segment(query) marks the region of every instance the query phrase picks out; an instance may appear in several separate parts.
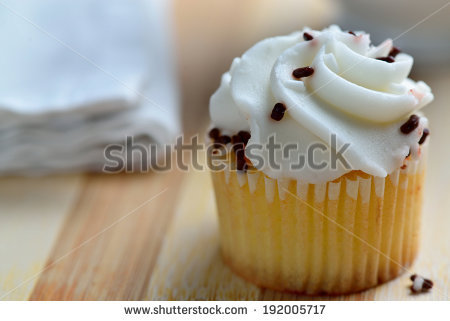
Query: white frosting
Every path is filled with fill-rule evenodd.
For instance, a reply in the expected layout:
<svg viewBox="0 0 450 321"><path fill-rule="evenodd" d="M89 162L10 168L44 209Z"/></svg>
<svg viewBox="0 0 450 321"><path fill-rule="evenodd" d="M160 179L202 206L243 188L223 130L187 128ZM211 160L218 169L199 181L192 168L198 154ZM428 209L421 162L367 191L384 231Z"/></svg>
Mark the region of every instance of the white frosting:
<svg viewBox="0 0 450 321"><path fill-rule="evenodd" d="M346 187L343 193L355 200L360 199L362 204L366 204L370 202L372 195L372 185L377 197L383 198L387 179L389 179L393 185L398 190L407 190L410 185L415 183L407 178L402 179L402 183L399 185L400 171L406 171L409 175L413 175L423 170L422 166L427 160L423 157L416 160L409 159L404 163L407 165L406 169L397 169L389 175L389 178L377 177L370 177L366 178L358 176L356 180L346 179ZM229 166L224 169L226 183L228 184L230 175L236 175L238 183L241 188L248 184L249 194L254 194L260 178L264 180L264 187L266 199L268 203L273 203L277 193L274 191L277 190L279 200L285 200L288 193L291 180L287 179L273 179L265 176L258 171L236 172L231 172ZM314 185L314 202L323 202L326 198L331 201L337 201L341 195L341 187L342 179L335 182L325 182ZM296 189L297 197L305 201L307 200L308 192L310 184L298 179ZM428 142L423 145L424 154L428 146Z"/></svg>
<svg viewBox="0 0 450 321"><path fill-rule="evenodd" d="M418 156L418 142L427 123L427 119L421 116L418 128L406 136L399 129L411 114L432 101L433 97L429 87L424 82L415 82L407 78L413 63L412 56L401 53L395 57L395 62L389 63L374 58L387 56L392 48L392 40L387 40L378 46L371 46L369 34L357 31L356 36L340 30L336 25L320 31L307 29L290 35L271 38L261 41L251 48L241 57L234 60L229 72L223 75L221 85L210 100L210 112L213 125L226 133L233 134L240 130L250 130L251 138L246 148L246 156L255 163L257 155L264 159L264 166L259 167L268 177L301 179L311 183L318 183L333 180L351 170L360 170L375 176L384 177L401 166L410 149L414 158ZM343 155L352 167L332 169L329 165L321 171L305 166L297 170L292 170L290 165L297 162L300 154L305 156L308 146L318 141L329 147L332 133L336 135L338 149L345 144L351 144ZM256 143L265 145L272 134L276 134L276 141L284 145L294 143L299 146L298 150L290 153L288 158L284 159L280 152L274 155L281 168L272 168L269 164L267 150L249 152L249 147ZM284 103L287 108L284 118L277 122L270 118L273 107L278 102ZM314 75L299 80L292 77L292 72L297 68L307 66L314 68ZM314 158L316 163L330 159L330 148L323 152L315 151ZM305 30L315 38L310 41L303 41L303 34Z"/></svg>

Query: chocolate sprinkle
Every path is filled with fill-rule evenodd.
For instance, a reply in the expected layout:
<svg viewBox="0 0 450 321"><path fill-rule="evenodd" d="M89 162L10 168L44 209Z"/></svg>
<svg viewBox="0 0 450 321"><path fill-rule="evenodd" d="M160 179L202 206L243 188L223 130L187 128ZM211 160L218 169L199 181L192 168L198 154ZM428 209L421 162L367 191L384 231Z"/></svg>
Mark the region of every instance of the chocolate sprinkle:
<svg viewBox="0 0 450 321"><path fill-rule="evenodd" d="M416 279L417 278L422 278L423 280L423 282L421 288L419 289L414 288L414 283L411 287L412 292L415 293L426 292L433 288L434 284L432 280L428 279L422 277L417 275L418 274L414 274L410 276L410 279L413 283Z"/></svg>
<svg viewBox="0 0 450 321"><path fill-rule="evenodd" d="M248 142L251 137L251 134L247 131L239 131L238 134L241 138L245 146Z"/></svg>
<svg viewBox="0 0 450 321"><path fill-rule="evenodd" d="M294 70L292 74L296 79L301 79L299 78L307 77L311 76L314 72L314 69L311 67L302 67Z"/></svg>
<svg viewBox="0 0 450 321"><path fill-rule="evenodd" d="M310 41L314 39L312 35L306 32L304 32L303 35L303 39L306 41Z"/></svg>
<svg viewBox="0 0 450 321"><path fill-rule="evenodd" d="M391 50L388 55L389 56L393 57L394 58L402 51L397 47L393 46Z"/></svg>
<svg viewBox="0 0 450 321"><path fill-rule="evenodd" d="M210 138L215 140L219 138L220 136L220 130L218 128L214 128L210 130L209 135Z"/></svg>
<svg viewBox="0 0 450 321"><path fill-rule="evenodd" d="M225 145L231 142L231 138L229 136L225 135L221 136L217 139L217 142L222 144Z"/></svg>
<svg viewBox="0 0 450 321"><path fill-rule="evenodd" d="M271 118L277 121L280 121L284 116L286 110L286 106L285 105L281 103L277 103L274 107L271 114Z"/></svg>
<svg viewBox="0 0 450 321"><path fill-rule="evenodd" d="M239 135L234 135L231 137L231 141L233 146L233 149L235 145L243 143L242 137Z"/></svg>
<svg viewBox="0 0 450 321"><path fill-rule="evenodd" d="M244 142L243 141L241 136L239 135L233 135L231 138L232 141L231 141L233 145L240 143Z"/></svg>
<svg viewBox="0 0 450 321"><path fill-rule="evenodd" d="M354 36L356 36L356 34L352 31L348 31L348 33Z"/></svg>
<svg viewBox="0 0 450 321"><path fill-rule="evenodd" d="M239 150L243 150L245 147L244 143L241 137L242 136L237 135L233 135L232 138L232 149L236 152L234 153L238 153Z"/></svg>
<svg viewBox="0 0 450 321"><path fill-rule="evenodd" d="M431 280L427 279L425 279L423 284L423 288L427 290L428 290L432 288L434 284Z"/></svg>
<svg viewBox="0 0 450 321"><path fill-rule="evenodd" d="M389 56L385 57L379 57L375 59L379 60L384 61L388 63L392 63L396 61L395 60L392 56Z"/></svg>
<svg viewBox="0 0 450 321"><path fill-rule="evenodd" d="M248 166L245 159L245 153L243 149L241 149L236 152L236 167L238 170L245 171L247 170Z"/></svg>
<svg viewBox="0 0 450 321"><path fill-rule="evenodd" d="M419 124L419 120L420 120L418 116L413 114L409 117L408 121L407 121L400 127L400 131L404 134L408 134L415 130L418 126Z"/></svg>
<svg viewBox="0 0 450 321"><path fill-rule="evenodd" d="M419 141L419 145L421 145L425 142L428 135L430 134L429 129L425 128L423 131L422 137L421 137Z"/></svg>
<svg viewBox="0 0 450 321"><path fill-rule="evenodd" d="M234 150L236 157L236 168L243 171L247 170L247 166L245 158L245 151L244 153L245 145L245 139L251 135L248 132L244 131L240 131L237 135L233 135L231 138L233 152Z"/></svg>

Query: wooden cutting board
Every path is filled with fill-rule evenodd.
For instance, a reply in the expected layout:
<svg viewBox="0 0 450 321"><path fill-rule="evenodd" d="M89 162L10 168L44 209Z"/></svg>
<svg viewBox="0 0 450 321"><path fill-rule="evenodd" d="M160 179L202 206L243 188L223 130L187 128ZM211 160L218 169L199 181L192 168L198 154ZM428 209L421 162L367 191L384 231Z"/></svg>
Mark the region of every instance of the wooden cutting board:
<svg viewBox="0 0 450 321"><path fill-rule="evenodd" d="M223 264L219 254L216 212L209 173L192 171L185 173L173 172L130 175L73 175L36 178L0 178L0 300L174 300L189 299L298 300L313 298L260 289L236 276ZM431 278L436 286L430 293L412 296L409 290L409 275L404 275L391 282L361 293L347 296L313 299L357 300L448 300L450 285L450 195L449 140L450 134L448 102L450 98L450 75L446 74L427 80L436 94L436 100L427 112L431 125L430 155L428 167L422 237L420 254L411 271Z"/></svg>
<svg viewBox="0 0 450 321"><path fill-rule="evenodd" d="M162 174L104 176L100 175L77 175L40 178L9 178L0 180L0 299L5 300L200 300L312 299L312 298L260 289L233 274L223 263L219 254L216 212L210 179L207 172L193 172L187 173L171 172ZM414 296L410 295L408 275L404 275L394 281L359 294L321 299L356 300L448 300L450 257L450 235L447 231L449 225L450 195L446 194L441 193L442 205L432 204L437 201L429 192L420 257L411 270L432 278L436 285L430 293Z"/></svg>

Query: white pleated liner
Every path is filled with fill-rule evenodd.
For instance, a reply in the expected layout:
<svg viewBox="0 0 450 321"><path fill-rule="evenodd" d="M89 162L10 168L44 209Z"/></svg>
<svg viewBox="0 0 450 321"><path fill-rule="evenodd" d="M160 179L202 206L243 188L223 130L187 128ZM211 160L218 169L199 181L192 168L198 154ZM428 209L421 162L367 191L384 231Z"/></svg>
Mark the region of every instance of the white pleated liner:
<svg viewBox="0 0 450 321"><path fill-rule="evenodd" d="M248 182L250 193L252 194L254 193L256 189L257 183L259 177L259 173L257 172L248 172L247 175Z"/></svg>
<svg viewBox="0 0 450 321"><path fill-rule="evenodd" d="M346 178L346 194L355 200L360 197L363 204L370 201L372 177L366 178L358 177L356 181ZM277 186L278 195L280 200L286 199L286 194L290 181L285 179L272 179L264 175L265 192L267 200L270 204L274 201L275 193L275 189ZM329 183L315 184L314 192L316 200L320 202L324 201L326 197L331 200L337 200L341 191L341 182L329 182ZM259 178L262 174L260 172L244 173L238 172L236 173L240 188L247 184L252 195L255 192L257 183ZM381 177L373 177L373 179L376 195L383 198L385 186L385 178ZM297 196L306 201L309 184L298 180L297 185ZM398 185L400 170L397 170L389 176L394 186ZM405 190L408 186L408 179L404 179L400 187ZM225 174L226 183L229 183L230 172ZM328 194L327 191L327 184L328 184Z"/></svg>
<svg viewBox="0 0 450 321"><path fill-rule="evenodd" d="M265 176L264 178L265 184L265 186L266 198L269 203L271 203L274 201L275 191L275 180L272 179Z"/></svg>
<svg viewBox="0 0 450 321"><path fill-rule="evenodd" d="M359 195L363 204L369 202L370 198L372 179L374 184L375 192L378 197L383 197L385 188L385 177L372 177L366 178L358 177L357 181L346 178L346 191L347 195L356 200ZM418 160L406 160L406 167L402 168L396 170L388 176L394 186L398 185L400 173L412 174L422 170L426 162L426 158L428 146L428 141L421 146L421 158ZM277 185L278 195L280 200L285 200L290 180L288 179L272 179L264 175L265 191L267 200L270 204L274 201L275 193L275 188ZM326 196L331 200L337 200L339 196L340 192L341 183L328 182L320 184L315 184L315 199L318 201L324 201ZM240 188L246 184L248 184L251 195L255 192L257 183L261 172L256 171L242 172L236 172ZM297 196L306 201L309 184L305 182L297 181ZM230 167L227 164L224 170L225 174L225 179L228 185L231 172ZM405 190L408 185L408 180L404 179L400 187ZM328 184L328 195L326 195L327 189Z"/></svg>
<svg viewBox="0 0 450 321"><path fill-rule="evenodd" d="M248 176L246 173L242 172L238 171L240 172L237 172L237 177L239 184L240 187L244 186L248 181L247 175Z"/></svg>
<svg viewBox="0 0 450 321"><path fill-rule="evenodd" d="M225 168L224 169L224 174L226 183L229 184L230 174L230 168L228 163L224 163Z"/></svg>
<svg viewBox="0 0 450 321"><path fill-rule="evenodd" d="M284 200L286 196L286 192L288 189L290 180L286 179L278 179L280 180L275 180L277 181L279 197L282 200Z"/></svg>
<svg viewBox="0 0 450 321"><path fill-rule="evenodd" d="M228 179L228 183L246 191L232 197L219 197L220 224L226 229L221 244L226 262L242 276L251 281L269 288L294 291L309 294L318 294L322 293L339 294L363 290L394 278L403 271L397 265L379 253L384 253L390 258L406 267L411 265L417 253L421 197L407 191L415 191L423 176L408 176L404 174L422 174L426 160L426 154L419 161L407 160L405 168L396 170L386 178L362 175L353 180L348 178L314 185L300 180L294 185L292 180L270 178L258 171L238 172L215 176L219 185ZM298 198L307 202L329 217L330 221L324 220L323 215L311 215L302 203L290 200L291 193L296 193ZM249 195L264 192L267 204L260 202L258 195L256 204L248 205ZM396 198L391 205L382 207L386 194ZM360 239L368 241L378 252L365 247ZM231 209L247 204L243 211L235 212ZM309 240L311 231L323 231L314 235L313 241ZM344 232L348 230L353 231L359 238L355 238ZM273 217L271 212L279 206L281 210ZM260 242L259 246L247 246L256 240ZM344 226L344 230L333 224L333 220ZM381 213L382 219L378 219L377 211ZM304 215L292 215L293 211ZM374 194L381 199L373 198Z"/></svg>
<svg viewBox="0 0 450 321"><path fill-rule="evenodd" d="M341 182L338 182L334 183L335 182L330 182L329 184L328 191L328 199L332 201L338 200L340 193L341 186Z"/></svg>

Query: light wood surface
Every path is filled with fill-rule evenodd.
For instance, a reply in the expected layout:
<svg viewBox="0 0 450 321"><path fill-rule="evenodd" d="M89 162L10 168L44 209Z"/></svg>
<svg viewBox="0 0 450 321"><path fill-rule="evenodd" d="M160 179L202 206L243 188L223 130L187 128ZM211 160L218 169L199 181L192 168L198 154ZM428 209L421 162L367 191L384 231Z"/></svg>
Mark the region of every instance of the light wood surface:
<svg viewBox="0 0 450 321"><path fill-rule="evenodd" d="M205 300L308 300L313 298L261 289L234 275L221 259L219 251L216 211L209 173L192 171L186 174L175 172L160 174L103 176L97 175L64 176L41 179L4 179L0 181L0 257L0 298L18 300L186 300L192 299ZM450 258L448 225L450 204L448 194L432 195L433 188L428 188L421 250L419 258L411 270L432 278L436 287L429 293L416 296L410 295L408 274L371 290L349 296L321 298L343 300L448 300ZM437 198L443 200L441 204L430 204Z"/></svg>
<svg viewBox="0 0 450 321"><path fill-rule="evenodd" d="M219 251L216 212L210 178L207 172L191 171L187 173L174 171L166 173L156 173L133 175L64 175L41 178L0 178L0 300L165 300L197 299L270 300L308 300L313 298L276 292L259 288L234 275L222 262ZM393 281L370 290L354 295L321 299L346 300L448 300L450 285L450 191L448 187L450 179L449 159L450 119L450 70L426 74L423 78L435 91L436 101L426 111L430 119L432 136L426 190L423 230L420 255L411 270L430 278L435 282L435 288L429 293L413 296L409 290L409 275L404 275ZM241 42L224 56L217 55L224 47L217 41L202 55L197 56L188 43L189 29L193 34L198 26L186 24L186 17L179 16L180 73L184 98L185 118L188 130L193 133L205 124L207 99L218 83L220 74L232 60L254 35ZM238 29L234 28L224 42L231 43ZM179 0L178 15L185 9L181 3L189 2ZM225 16L217 15L222 24L229 23ZM197 38L196 46L205 49L205 45ZM196 72L204 75L191 81ZM228 17L234 12L227 9ZM219 13L225 10L218 8Z"/></svg>

